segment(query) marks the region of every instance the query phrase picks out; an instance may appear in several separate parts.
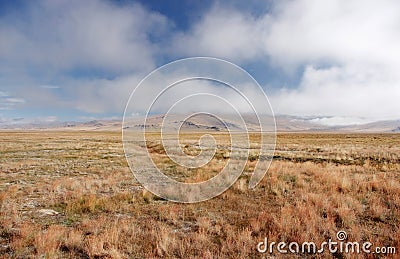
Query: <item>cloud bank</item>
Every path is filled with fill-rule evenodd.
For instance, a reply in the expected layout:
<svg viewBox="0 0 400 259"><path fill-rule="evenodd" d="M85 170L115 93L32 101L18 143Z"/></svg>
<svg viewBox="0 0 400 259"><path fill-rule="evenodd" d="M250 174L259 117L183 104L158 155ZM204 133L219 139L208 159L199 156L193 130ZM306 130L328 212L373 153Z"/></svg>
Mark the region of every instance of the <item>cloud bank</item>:
<svg viewBox="0 0 400 259"><path fill-rule="evenodd" d="M400 20L398 14L400 10L400 3L396 1L383 1L378 3L374 1L302 1L289 2L280 6L265 40L267 53L278 64L283 67L304 66L304 71L297 89L282 89L273 97L276 109L280 112L301 115L313 115L320 114L340 116L363 117L377 120L399 118L400 103L396 100L400 99L400 53L397 49L400 43L400 36L397 32L400 27Z"/></svg>
<svg viewBox="0 0 400 259"><path fill-rule="evenodd" d="M342 118L362 118L369 120L400 119L400 52L398 48L400 44L400 2L393 0L374 1L370 0L360 1L330 0L326 1L304 0L269 2L268 8L259 10L255 13L253 8L240 8L233 4L227 6L216 2L183 30L172 19L168 13L163 14L146 8L137 2L118 3L96 0L89 0L83 4L79 1L57 1L41 0L0 16L0 91L13 97L0 96L0 107L3 117L5 109L28 109L32 107L71 109L100 116L114 114L121 114L131 91L144 76L160 65L178 58L193 56L213 56L226 59L244 67L259 66L268 71L281 71L270 80L283 83L263 85L276 113L304 116L336 116ZM286 86L287 78L296 78L294 85Z"/></svg>

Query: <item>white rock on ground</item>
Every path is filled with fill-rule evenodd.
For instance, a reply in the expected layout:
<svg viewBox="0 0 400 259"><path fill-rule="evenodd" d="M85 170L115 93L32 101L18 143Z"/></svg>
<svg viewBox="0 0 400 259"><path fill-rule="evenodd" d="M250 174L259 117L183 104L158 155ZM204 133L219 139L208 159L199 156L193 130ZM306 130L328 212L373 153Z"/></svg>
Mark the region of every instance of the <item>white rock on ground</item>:
<svg viewBox="0 0 400 259"><path fill-rule="evenodd" d="M38 212L44 215L48 215L50 216L57 215L60 213L56 211L51 209L40 209Z"/></svg>

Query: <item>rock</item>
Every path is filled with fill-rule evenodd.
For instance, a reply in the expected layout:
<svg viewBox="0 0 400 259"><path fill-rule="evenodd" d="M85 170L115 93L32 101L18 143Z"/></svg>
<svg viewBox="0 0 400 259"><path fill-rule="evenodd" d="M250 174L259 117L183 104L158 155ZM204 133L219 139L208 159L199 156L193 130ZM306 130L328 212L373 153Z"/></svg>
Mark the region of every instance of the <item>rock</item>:
<svg viewBox="0 0 400 259"><path fill-rule="evenodd" d="M40 204L36 201L31 201L33 200L29 201L21 206L24 208L34 208L40 206Z"/></svg>
<svg viewBox="0 0 400 259"><path fill-rule="evenodd" d="M60 213L56 211L51 209L40 209L38 212L44 215L52 216L57 215Z"/></svg>
<svg viewBox="0 0 400 259"><path fill-rule="evenodd" d="M226 151L227 152L224 152L222 156L223 156L224 159L226 159L230 158L230 152Z"/></svg>

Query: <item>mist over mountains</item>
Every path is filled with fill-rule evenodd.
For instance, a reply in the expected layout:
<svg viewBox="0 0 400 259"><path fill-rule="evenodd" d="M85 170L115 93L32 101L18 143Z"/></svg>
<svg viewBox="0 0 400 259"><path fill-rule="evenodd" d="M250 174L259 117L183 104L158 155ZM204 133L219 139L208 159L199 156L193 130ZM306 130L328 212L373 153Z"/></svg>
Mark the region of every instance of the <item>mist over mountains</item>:
<svg viewBox="0 0 400 259"><path fill-rule="evenodd" d="M170 115L166 121L164 115L154 115L147 118L146 125L143 124L143 118L138 118L126 121L124 127L134 130L139 130L145 127L148 130L160 130L163 125L163 130L177 130L179 129L187 131L219 131L223 132L229 130L243 131L247 129L249 131L256 131L260 130L260 126L255 116L243 116L246 127L245 128L243 122L235 118L224 118L224 122L212 116L195 116L189 117L181 115ZM329 117L306 116L308 117L282 115L277 115L275 118L277 132L370 132L393 133L400 132L400 120L390 120L362 123L356 123L344 125L327 124L323 122ZM63 122L51 120L43 120L31 121L20 118L15 120L0 120L0 129L5 130L78 130L117 131L122 129L122 120L112 119L102 119L79 122L70 121L68 122ZM263 128L269 131L273 130L273 119L263 117L263 122L269 125Z"/></svg>

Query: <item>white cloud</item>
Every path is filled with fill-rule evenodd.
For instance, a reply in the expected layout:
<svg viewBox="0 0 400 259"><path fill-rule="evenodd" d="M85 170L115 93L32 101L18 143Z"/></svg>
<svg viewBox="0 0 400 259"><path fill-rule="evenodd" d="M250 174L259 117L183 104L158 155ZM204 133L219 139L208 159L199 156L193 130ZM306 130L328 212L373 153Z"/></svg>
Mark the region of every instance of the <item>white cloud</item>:
<svg viewBox="0 0 400 259"><path fill-rule="evenodd" d="M179 55L198 56L213 56L228 59L237 62L245 62L257 58L262 52L262 42L260 36L263 33L265 21L269 17L256 18L248 14L242 13L238 10L230 9L222 6L216 5L197 22L189 31L177 33L172 41L171 52Z"/></svg>
<svg viewBox="0 0 400 259"><path fill-rule="evenodd" d="M25 99L21 98L16 98L18 97L11 96L7 93L0 91L0 110L8 110L12 109L19 104L21 104L25 103Z"/></svg>
<svg viewBox="0 0 400 259"><path fill-rule="evenodd" d="M319 124L331 126L353 125L358 125L373 122L375 121L363 118L357 117L343 117L337 116L335 117L328 117L316 118L309 120L308 121Z"/></svg>
<svg viewBox="0 0 400 259"><path fill-rule="evenodd" d="M373 0L356 0L352 1L340 0L317 1L309 0L298 0L296 1L283 1L276 9L275 14L272 18L273 22L270 25L269 32L264 40L267 54L283 66L308 63L321 62L343 64L350 62L369 63L376 63L380 65L400 64L400 53L398 49L400 42L400 36L398 32L400 24L399 14L400 8L400 1L388 0L378 2Z"/></svg>
<svg viewBox="0 0 400 259"><path fill-rule="evenodd" d="M265 39L266 52L274 62L288 69L302 65L306 66L300 85L295 89L283 89L272 97L274 108L280 113L286 113L298 115L328 115L372 118L377 120L382 119L392 119L400 117L400 77L398 73L400 69L400 53L397 48L400 44L400 35L398 31L400 27L399 13L400 9L400 2L396 1L333 1L314 1L301 0L288 2L280 6L280 10L273 18L274 22L270 26L269 34Z"/></svg>
<svg viewBox="0 0 400 259"><path fill-rule="evenodd" d="M156 101L155 97L162 92L164 88L168 86L170 81L174 82L174 75L172 74L164 78L160 74L160 77L156 77L149 82L147 81L140 86L135 94L135 98L130 101L131 112L142 114L146 113L153 101L155 101L152 112L159 113L166 113L174 104L178 104L174 111L185 113L191 111L207 111L220 112L223 110L231 111L229 103L241 112L251 112L250 107L238 93L226 86L206 80L200 80L186 81L178 84L165 92ZM82 81L72 81L66 82L64 88L69 90L68 95L74 96L68 105L75 107L85 112L101 114L111 111L122 113L126 105L130 95L142 78L140 76L132 75L122 77L112 80L103 80L105 79ZM253 105L260 106L261 101L264 101L263 96L259 96L259 91L255 90L255 85L242 86L238 85L238 87L246 97L253 101ZM213 97L212 95L223 97L228 103L224 103L221 99ZM202 95L200 97L193 96L188 99L184 98L194 94ZM68 87L68 85L74 85L74 87ZM258 96L253 94L258 92ZM186 75L190 75L189 71Z"/></svg>
<svg viewBox="0 0 400 259"><path fill-rule="evenodd" d="M311 66L307 66L300 85L297 89L282 89L272 97L272 103L274 108L280 113L298 115L319 115L342 116L372 118L377 120L384 119L395 119L400 116L399 111L400 88L395 80L390 79L390 74L386 79L384 74L373 73L366 68L360 68L359 66L333 67L325 69L316 69ZM375 72L385 73L376 67Z"/></svg>
<svg viewBox="0 0 400 259"><path fill-rule="evenodd" d="M159 46L151 42L150 37L160 36L168 32L169 21L166 17L158 13L150 11L135 3L117 4L109 1L91 0L83 2L75 0L64 0L58 1L43 0L33 3L29 3L24 11L17 11L3 15L0 19L0 90L22 98L6 100L0 96L0 107L9 109L11 105L15 106L24 100L24 107L41 108L67 108L96 113L122 111L130 92L137 84L137 80L131 83L127 78L141 78L155 67L156 57L159 53ZM101 79L109 75L118 75L113 79ZM84 77L74 75L74 73L80 74Z"/></svg>
<svg viewBox="0 0 400 259"><path fill-rule="evenodd" d="M46 89L59 89L60 87L61 86L53 85L40 85L39 87Z"/></svg>
<svg viewBox="0 0 400 259"><path fill-rule="evenodd" d="M135 74L133 75L119 77L112 80L104 79L71 80L63 81L63 87L65 90L65 94L69 95L70 97L64 105L72 107L85 112L97 114L113 112L118 112L122 115L126 104L132 91L143 77ZM57 98L62 99L58 94Z"/></svg>
<svg viewBox="0 0 400 259"><path fill-rule="evenodd" d="M31 3L26 14L20 14L12 13L2 18L0 22L0 57L11 65L20 66L37 66L55 71L66 69L102 69L115 72L138 70L147 70L154 67L154 57L156 48L149 39L152 33L161 33L167 27L167 21L165 17L159 14L150 12L137 4L119 6L106 1L90 0L83 3L79 1L56 1L45 0Z"/></svg>
<svg viewBox="0 0 400 259"><path fill-rule="evenodd" d="M357 0L353 1L339 0L317 1L309 0L278 1L269 13L255 17L239 10L227 9L220 5L216 5L185 33L176 34L173 46L177 53L189 55L213 55L240 63L255 62L268 58L273 66L278 67L290 74L299 69L304 69L297 87L290 89L283 88L279 92L266 89L271 97L274 110L278 113L298 115L320 115L354 117L367 117L375 119L387 119L400 117L400 77L398 73L400 69L400 33L400 2L393 0L378 1L370 0Z"/></svg>

